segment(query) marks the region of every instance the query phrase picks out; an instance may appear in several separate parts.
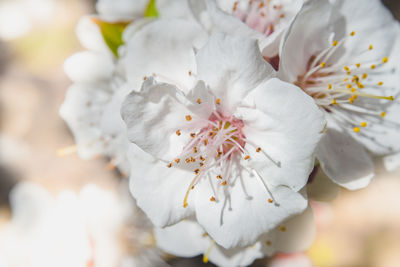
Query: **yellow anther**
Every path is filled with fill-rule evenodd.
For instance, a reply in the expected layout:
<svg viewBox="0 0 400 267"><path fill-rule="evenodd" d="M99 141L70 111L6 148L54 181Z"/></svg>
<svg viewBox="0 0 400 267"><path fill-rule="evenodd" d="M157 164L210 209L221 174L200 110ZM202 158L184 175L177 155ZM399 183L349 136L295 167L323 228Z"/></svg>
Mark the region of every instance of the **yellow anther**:
<svg viewBox="0 0 400 267"><path fill-rule="evenodd" d="M215 241L213 239L212 242L210 246L207 250L206 252L203 256L203 263L208 263L209 260L208 257L210 254L214 245L215 245Z"/></svg>
<svg viewBox="0 0 400 267"><path fill-rule="evenodd" d="M210 201L213 202L216 200L214 196L212 196L211 198L210 196Z"/></svg>
<svg viewBox="0 0 400 267"><path fill-rule="evenodd" d="M356 95L354 95L352 96L355 101L358 97L357 95Z"/></svg>
<svg viewBox="0 0 400 267"><path fill-rule="evenodd" d="M284 18L285 16L286 15L282 14L281 13L280 18Z"/></svg>
<svg viewBox="0 0 400 267"><path fill-rule="evenodd" d="M168 163L167 166L169 168L173 167L172 166L172 163Z"/></svg>
<svg viewBox="0 0 400 267"><path fill-rule="evenodd" d="M181 131L179 130L177 130L176 133L177 136L180 136L181 135Z"/></svg>
<svg viewBox="0 0 400 267"><path fill-rule="evenodd" d="M282 232L284 232L288 229L284 226L280 226L279 230Z"/></svg>
<svg viewBox="0 0 400 267"><path fill-rule="evenodd" d="M221 99L218 98L216 101L216 104L220 105L219 104L221 103Z"/></svg>
<svg viewBox="0 0 400 267"><path fill-rule="evenodd" d="M383 112L380 114L383 119L386 115L386 112Z"/></svg>
<svg viewBox="0 0 400 267"><path fill-rule="evenodd" d="M190 133L190 137L193 138L195 138L196 134L194 133Z"/></svg>
<svg viewBox="0 0 400 267"><path fill-rule="evenodd" d="M359 63L357 63L356 66L358 68L362 65Z"/></svg>
<svg viewBox="0 0 400 267"><path fill-rule="evenodd" d="M376 67L373 63L371 66L371 69L375 69Z"/></svg>
<svg viewBox="0 0 400 267"><path fill-rule="evenodd" d="M369 45L369 50L372 50L373 49L373 45Z"/></svg>
<svg viewBox="0 0 400 267"><path fill-rule="evenodd" d="M378 86L382 86L383 84L383 82L381 80L379 83L378 81Z"/></svg>
<svg viewBox="0 0 400 267"><path fill-rule="evenodd" d="M200 162L199 165L201 167L205 166L204 165L204 163Z"/></svg>
<svg viewBox="0 0 400 267"><path fill-rule="evenodd" d="M354 100L352 97L348 99L349 103L353 104Z"/></svg>
<svg viewBox="0 0 400 267"><path fill-rule="evenodd" d="M196 160L194 157L190 157L190 161L193 162L197 161Z"/></svg>
<svg viewBox="0 0 400 267"><path fill-rule="evenodd" d="M337 46L338 42L336 39L332 44L332 46Z"/></svg>
<svg viewBox="0 0 400 267"><path fill-rule="evenodd" d="M336 99L333 99L331 104L337 104L337 103Z"/></svg>
<svg viewBox="0 0 400 267"><path fill-rule="evenodd" d="M366 127L367 126L367 122L363 122L359 125L362 127Z"/></svg>
<svg viewBox="0 0 400 267"><path fill-rule="evenodd" d="M320 64L320 68L321 66L322 68L326 66L326 63L325 62L321 62Z"/></svg>
<svg viewBox="0 0 400 267"><path fill-rule="evenodd" d="M191 121L192 119L191 115L186 115L186 117L185 117L187 121Z"/></svg>
<svg viewBox="0 0 400 267"><path fill-rule="evenodd" d="M353 86L351 84L347 84L346 87L347 88L349 89Z"/></svg>
<svg viewBox="0 0 400 267"><path fill-rule="evenodd" d="M365 86L361 83L358 82L357 84L358 88L364 88Z"/></svg>
<svg viewBox="0 0 400 267"><path fill-rule="evenodd" d="M201 156L198 158L202 161L205 161L205 158L202 156Z"/></svg>
<svg viewBox="0 0 400 267"><path fill-rule="evenodd" d="M362 75L362 79L365 79L369 76L367 75L369 74L365 73Z"/></svg>
<svg viewBox="0 0 400 267"><path fill-rule="evenodd" d="M226 180L221 183L222 186L226 186L227 185L227 181Z"/></svg>
<svg viewBox="0 0 400 267"><path fill-rule="evenodd" d="M247 160L251 158L249 157L251 156L247 155L245 157L244 155L244 160Z"/></svg>
<svg viewBox="0 0 400 267"><path fill-rule="evenodd" d="M256 152L261 152L262 148L261 150L261 147L258 147L256 150Z"/></svg>
<svg viewBox="0 0 400 267"><path fill-rule="evenodd" d="M382 60L382 63L387 63L389 59L388 57L384 57Z"/></svg>
<svg viewBox="0 0 400 267"><path fill-rule="evenodd" d="M273 203L273 200L270 198L268 198L268 202L271 203Z"/></svg>
<svg viewBox="0 0 400 267"><path fill-rule="evenodd" d="M180 161L179 157L178 159L177 157L174 161L178 164Z"/></svg>
<svg viewBox="0 0 400 267"><path fill-rule="evenodd" d="M359 127L355 127L353 128L354 132L359 133L360 132L360 128Z"/></svg>
<svg viewBox="0 0 400 267"><path fill-rule="evenodd" d="M200 173L200 169L195 169L194 172L196 175Z"/></svg>
<svg viewBox="0 0 400 267"><path fill-rule="evenodd" d="M198 151L197 147L193 147L193 153L197 153Z"/></svg>
<svg viewBox="0 0 400 267"><path fill-rule="evenodd" d="M201 99L199 98L195 101L199 104L201 104Z"/></svg>
<svg viewBox="0 0 400 267"><path fill-rule="evenodd" d="M392 96L390 96L386 99L393 101L394 99L394 97Z"/></svg>
<svg viewBox="0 0 400 267"><path fill-rule="evenodd" d="M352 89L351 87L351 92L353 92L353 94L356 90L357 89L353 87Z"/></svg>
<svg viewBox="0 0 400 267"><path fill-rule="evenodd" d="M350 34L350 36L354 36L356 34L355 31L352 31Z"/></svg>
<svg viewBox="0 0 400 267"><path fill-rule="evenodd" d="M328 89L332 89L332 84L328 84Z"/></svg>
<svg viewBox="0 0 400 267"><path fill-rule="evenodd" d="M342 81L346 82L350 79L346 78Z"/></svg>
<svg viewBox="0 0 400 267"><path fill-rule="evenodd" d="M205 139L204 141L204 145L207 145L208 143L208 139Z"/></svg>
<svg viewBox="0 0 400 267"><path fill-rule="evenodd" d="M348 72L350 71L349 67L348 66L344 66L344 70Z"/></svg>

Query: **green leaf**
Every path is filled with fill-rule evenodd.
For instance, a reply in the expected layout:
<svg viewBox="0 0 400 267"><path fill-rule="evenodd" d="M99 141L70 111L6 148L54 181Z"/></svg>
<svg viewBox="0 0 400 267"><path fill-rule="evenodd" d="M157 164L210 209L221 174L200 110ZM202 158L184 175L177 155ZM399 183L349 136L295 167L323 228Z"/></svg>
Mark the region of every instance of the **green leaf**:
<svg viewBox="0 0 400 267"><path fill-rule="evenodd" d="M151 17L157 17L159 16L156 5L156 0L149 0L148 4L144 13L144 17L148 18Z"/></svg>
<svg viewBox="0 0 400 267"><path fill-rule="evenodd" d="M92 18L92 21L98 25L105 42L114 55L118 58L118 50L119 46L123 45L122 34L129 22L109 22L103 21L97 18Z"/></svg>

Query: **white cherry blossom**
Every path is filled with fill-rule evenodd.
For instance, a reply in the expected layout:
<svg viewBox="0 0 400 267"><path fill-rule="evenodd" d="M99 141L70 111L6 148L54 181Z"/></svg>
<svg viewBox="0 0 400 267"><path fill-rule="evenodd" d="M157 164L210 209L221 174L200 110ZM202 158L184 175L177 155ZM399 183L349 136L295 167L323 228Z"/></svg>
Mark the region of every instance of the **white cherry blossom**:
<svg viewBox="0 0 400 267"><path fill-rule="evenodd" d="M335 182L349 189L357 189L368 185L374 174L373 162L366 150L379 155L399 150L399 127L398 112L391 112L392 109L398 109L397 97L399 93L398 54L398 45L399 26L387 9L378 0L368 1L359 0L345 1L340 0L334 1L322 0L320 1L309 1L303 7L285 35L280 56L279 77L286 81L292 82L299 86L308 94L314 98L315 102L325 114L328 130L317 149L317 156L324 171Z"/></svg>
<svg viewBox="0 0 400 267"><path fill-rule="evenodd" d="M313 153L322 133L325 123L314 101L297 87L274 78L274 70L261 56L256 40L228 36L220 33L212 36L207 44L196 55L197 73L193 73L198 79L197 84L186 93L178 89L179 81L175 84L159 83L150 77L146 78L140 91L129 94L122 107L122 116L128 127L128 137L133 142L129 156L131 167L135 169L130 178L132 193L138 203L155 225L161 227L174 224L193 214L199 223L219 245L225 248L250 245L262 234L272 229L289 217L302 212L307 207L307 201L299 191L305 186L314 162Z"/></svg>

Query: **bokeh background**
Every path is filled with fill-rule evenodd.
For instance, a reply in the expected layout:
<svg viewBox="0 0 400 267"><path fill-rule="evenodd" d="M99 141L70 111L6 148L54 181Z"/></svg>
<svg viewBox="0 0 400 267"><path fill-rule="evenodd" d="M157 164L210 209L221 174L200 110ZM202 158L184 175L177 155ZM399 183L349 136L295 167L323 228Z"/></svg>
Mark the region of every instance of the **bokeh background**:
<svg viewBox="0 0 400 267"><path fill-rule="evenodd" d="M70 54L83 49L79 44L74 32L77 21L82 15L94 12L95 0L0 0L0 229L10 218L10 209L8 201L8 192L18 181L27 180L39 183L54 193L67 189L78 190L87 183L94 183L111 190L117 187L120 176L112 170L108 169L106 159L81 160L75 153L61 157L57 156L57 150L74 144L72 136L66 125L58 115L58 111L70 82L63 71L63 62ZM341 190L338 197L330 203L316 203L314 208L318 215L318 234L314 244L307 253L315 266L328 267L332 266L387 267L400 267L400 172L386 173L378 161L378 176L367 189L354 192ZM400 0L385 0L384 2L392 11L396 17L400 19ZM193 266L199 259L182 261L172 260L173 266Z"/></svg>

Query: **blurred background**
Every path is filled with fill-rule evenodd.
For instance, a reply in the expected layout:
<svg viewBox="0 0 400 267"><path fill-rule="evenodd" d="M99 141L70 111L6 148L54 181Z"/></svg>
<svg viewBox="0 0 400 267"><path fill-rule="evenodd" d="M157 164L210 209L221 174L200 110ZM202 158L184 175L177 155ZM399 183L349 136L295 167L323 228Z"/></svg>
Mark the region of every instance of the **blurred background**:
<svg viewBox="0 0 400 267"><path fill-rule="evenodd" d="M37 182L54 194L66 189L78 191L84 184L93 183L108 190L116 190L120 177L112 170L107 169L106 159L82 160L75 154L57 157L57 149L74 145L72 135L64 122L57 113L70 82L63 71L63 61L73 53L83 49L79 44L74 32L77 21L82 15L93 13L95 0L0 0L0 230L11 218L8 194L10 190L18 181L27 180ZM354 192L341 190L339 196L330 203L316 203L314 208L318 216L318 234L314 244L307 253L315 266L394 267L400 266L400 172L390 173L384 172L382 167L378 167L378 176L367 189ZM400 0L385 0L384 2L392 11L400 19ZM193 262L202 260L197 259L189 261L172 261L173 266L193 266Z"/></svg>

